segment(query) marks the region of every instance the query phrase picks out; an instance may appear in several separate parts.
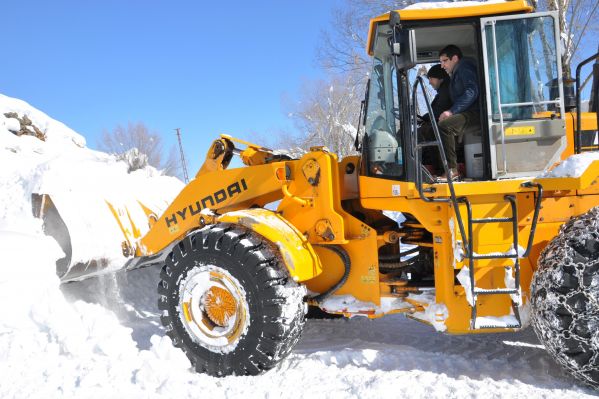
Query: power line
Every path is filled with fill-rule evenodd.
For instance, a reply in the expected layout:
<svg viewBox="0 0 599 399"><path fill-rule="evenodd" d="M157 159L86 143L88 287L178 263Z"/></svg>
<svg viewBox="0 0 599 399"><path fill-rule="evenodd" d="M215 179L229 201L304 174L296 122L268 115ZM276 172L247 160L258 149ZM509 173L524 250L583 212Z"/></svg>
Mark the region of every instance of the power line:
<svg viewBox="0 0 599 399"><path fill-rule="evenodd" d="M180 151L180 155L183 172L184 177L186 185L189 181L188 174L183 149L180 131L180 128L175 128L178 141Z"/></svg>

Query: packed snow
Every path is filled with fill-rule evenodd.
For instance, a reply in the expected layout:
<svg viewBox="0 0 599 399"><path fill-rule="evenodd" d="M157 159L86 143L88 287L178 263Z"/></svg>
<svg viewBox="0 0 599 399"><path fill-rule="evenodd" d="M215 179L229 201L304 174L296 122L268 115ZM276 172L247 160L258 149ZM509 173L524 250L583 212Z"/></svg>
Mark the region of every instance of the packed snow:
<svg viewBox="0 0 599 399"><path fill-rule="evenodd" d="M544 173L541 177L551 178L554 177L580 177L583 173L593 161L599 160L599 152L587 152L584 153L573 155L569 157L550 171Z"/></svg>
<svg viewBox="0 0 599 399"><path fill-rule="evenodd" d="M491 4L495 4L506 3L506 0L489 0L487 1L455 1L449 2L445 1L437 2L424 2L412 4L408 6L403 8L403 10L425 10L436 9L451 8L462 7L477 6Z"/></svg>
<svg viewBox="0 0 599 399"><path fill-rule="evenodd" d="M3 253L0 277L0 398L49 398L60 397L111 398L272 397L276 398L305 397L363 398L398 397L593 397L595 392L580 385L556 365L539 343L531 329L516 333L467 336L451 336L436 332L433 328L398 315L372 320L361 318L309 321L299 344L288 358L263 376L215 378L193 372L185 354L173 347L160 324L155 291L159 269L154 267L104 274L78 282L61 284L55 274L55 261L62 256L61 249L52 238L44 235L41 221L32 216L31 193L88 192L126 207L131 195L151 197L154 189L172 198L183 184L149 169L131 174L112 156L88 149L80 135L22 101L0 95L0 247ZM106 248L98 240L115 230L99 219L97 224L85 227L88 235L96 237L97 248L86 248L90 252L103 254L115 264L124 261L117 250ZM10 111L25 114L47 135L44 143L33 136L14 136L15 123L2 115ZM105 219L106 211L96 206L97 218ZM444 318L444 309L431 309L437 317ZM163 198L155 206L163 206Z"/></svg>

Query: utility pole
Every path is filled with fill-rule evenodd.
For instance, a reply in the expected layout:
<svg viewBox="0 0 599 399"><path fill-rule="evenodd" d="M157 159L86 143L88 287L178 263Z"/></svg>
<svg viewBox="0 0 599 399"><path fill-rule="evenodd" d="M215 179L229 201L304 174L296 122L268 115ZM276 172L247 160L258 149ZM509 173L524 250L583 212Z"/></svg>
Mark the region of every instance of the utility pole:
<svg viewBox="0 0 599 399"><path fill-rule="evenodd" d="M180 151L180 155L183 172L184 177L186 185L189 181L188 174L183 149L182 143L181 139L180 128L175 128L178 141Z"/></svg>

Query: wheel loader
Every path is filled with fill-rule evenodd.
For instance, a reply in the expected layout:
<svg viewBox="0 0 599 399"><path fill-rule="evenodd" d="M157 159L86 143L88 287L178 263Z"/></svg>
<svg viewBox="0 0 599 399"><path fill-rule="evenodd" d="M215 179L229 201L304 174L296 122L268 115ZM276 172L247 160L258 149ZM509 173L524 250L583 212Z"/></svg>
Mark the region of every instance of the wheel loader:
<svg viewBox="0 0 599 399"><path fill-rule="evenodd" d="M158 290L158 305L167 335L189 358L197 371L216 376L261 374L286 357L300 338L308 305L338 316L376 318L400 312L445 334L470 334L512 332L532 324L539 338L554 358L582 382L599 388L599 207L599 161L590 162L571 173L549 172L579 158L583 162L586 152L597 150L597 89L592 95L590 112L581 112L579 69L597 59L595 54L578 68L575 91L562 75L557 13L536 11L524 0L499 3L454 3L444 8L414 6L371 19L367 49L373 64L365 96L356 143L358 154L341 159L325 147L313 147L299 158L222 134L211 144L201 169L159 217L146 208L148 226L138 226L108 203L125 238L121 247L129 269L156 264L162 265ZM439 50L448 44L456 44L478 69L480 128L465 133L461 144L464 180L437 182L422 164L423 150L436 151L447 173L447 164L437 123L432 122L435 138L425 142L418 133L418 113L431 110L431 102L418 67L439 62ZM41 213L59 215L47 195ZM244 167L228 168L233 157L239 157ZM599 63L594 63L594 82L599 81Z"/></svg>

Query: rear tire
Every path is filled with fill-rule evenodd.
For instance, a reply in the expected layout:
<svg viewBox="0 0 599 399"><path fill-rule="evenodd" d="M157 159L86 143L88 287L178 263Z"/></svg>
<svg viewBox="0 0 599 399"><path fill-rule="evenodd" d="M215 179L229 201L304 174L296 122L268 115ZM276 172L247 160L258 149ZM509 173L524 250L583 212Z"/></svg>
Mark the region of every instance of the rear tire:
<svg viewBox="0 0 599 399"><path fill-rule="evenodd" d="M538 269L534 275L531 286L532 324L539 339L559 364L569 371L573 376L588 385L599 388L599 206L565 224L561 229L559 235L549 243L539 258Z"/></svg>
<svg viewBox="0 0 599 399"><path fill-rule="evenodd" d="M158 305L162 312L161 321L174 345L184 351L198 372L204 372L213 376L240 375L256 375L270 369L288 355L299 339L305 322L306 307L303 300L307 290L292 280L276 251L270 243L253 232L232 225L221 224L207 227L186 237L174 247L162 270L158 291L160 296Z"/></svg>

